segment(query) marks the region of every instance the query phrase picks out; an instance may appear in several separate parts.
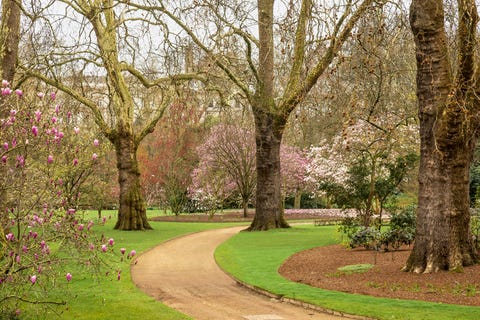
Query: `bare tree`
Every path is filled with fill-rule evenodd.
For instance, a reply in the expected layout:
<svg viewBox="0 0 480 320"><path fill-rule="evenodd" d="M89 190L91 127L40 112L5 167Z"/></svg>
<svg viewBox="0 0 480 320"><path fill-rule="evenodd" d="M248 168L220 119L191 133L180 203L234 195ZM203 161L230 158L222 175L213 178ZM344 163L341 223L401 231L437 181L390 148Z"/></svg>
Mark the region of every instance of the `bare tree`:
<svg viewBox="0 0 480 320"><path fill-rule="evenodd" d="M272 228L289 227L284 218L281 204L280 153L280 145L289 116L296 107L303 102L309 92L335 59L355 25L366 9L377 2L373 0L355 1L318 1L305 0L300 2L278 3L280 15L276 17L274 13L275 0L241 1L226 1L212 0L199 2L187 2L142 1L132 5L150 12L156 12L159 17L167 17L176 23L192 40L241 92L252 108L255 121L257 154L256 159L257 172L256 213L249 230L266 230ZM200 19L204 28L193 28ZM251 32L254 27L258 28L258 38Z"/></svg>
<svg viewBox="0 0 480 320"><path fill-rule="evenodd" d="M142 230L151 228L146 218L146 207L140 190L139 169L136 155L139 144L152 131L168 105L172 94L170 87L176 79L170 75L162 63L164 56L154 54L156 49L162 53L166 52L159 47L166 40L162 36L162 23L158 20L154 26L129 6L113 0L90 1L80 0L64 0L58 1L43 2L36 7L34 1L31 7L25 9L26 15L31 18L30 31L26 40L32 50L32 55L23 55L21 68L24 77L35 77L65 93L87 107L101 131L115 147L120 189L118 219L114 229L127 230ZM140 100L139 90L154 91L156 99L151 100L147 111ZM136 121L136 115L142 115L142 121ZM145 114L151 115L145 120Z"/></svg>
<svg viewBox="0 0 480 320"><path fill-rule="evenodd" d="M211 128L209 134L204 142L197 148L197 152L200 159L197 170L198 186L193 186L197 188L204 188L204 185L213 185L212 181L221 179L211 179L217 175L225 178L226 185L223 189L232 189L231 184L235 185L235 192L240 195L244 218L248 215L248 205L254 193L255 187L255 148L253 131L248 128L235 125L225 125L221 124ZM223 194L228 194L228 192L223 192Z"/></svg>
<svg viewBox="0 0 480 320"><path fill-rule="evenodd" d="M410 21L416 44L417 74L417 93L420 123L421 149L417 222L415 244L412 252L406 264L405 270L418 273L422 272L427 273L442 270L461 271L464 266L470 265L478 261L478 255L474 247L469 226L470 222L469 203L469 173L470 165L479 134L480 116L480 107L478 77L478 63L475 56L477 48L477 38L476 31L478 20L477 8L474 0L458 0L458 29L457 33L458 51L454 59L447 42L447 35L444 22L444 5L442 0L413 0L410 9ZM455 67L453 76L451 66Z"/></svg>

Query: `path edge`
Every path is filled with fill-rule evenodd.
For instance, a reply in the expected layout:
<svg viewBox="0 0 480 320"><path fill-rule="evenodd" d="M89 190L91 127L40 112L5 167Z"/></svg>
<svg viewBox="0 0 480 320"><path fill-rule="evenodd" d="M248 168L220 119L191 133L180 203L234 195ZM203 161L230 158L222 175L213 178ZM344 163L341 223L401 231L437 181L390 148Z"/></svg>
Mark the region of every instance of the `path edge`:
<svg viewBox="0 0 480 320"><path fill-rule="evenodd" d="M285 302L293 305L300 306L304 308L331 315L345 318L349 319L360 320L375 320L365 316L350 314L335 310L322 307L314 304L277 294L271 292L262 288L245 282L237 278L227 271L222 268L217 259L214 252L214 258L215 262L220 269L225 274L229 277L239 285L258 294L265 296L269 298L277 300L280 302ZM229 240L231 237L225 240L225 241ZM232 237L236 235L235 233Z"/></svg>

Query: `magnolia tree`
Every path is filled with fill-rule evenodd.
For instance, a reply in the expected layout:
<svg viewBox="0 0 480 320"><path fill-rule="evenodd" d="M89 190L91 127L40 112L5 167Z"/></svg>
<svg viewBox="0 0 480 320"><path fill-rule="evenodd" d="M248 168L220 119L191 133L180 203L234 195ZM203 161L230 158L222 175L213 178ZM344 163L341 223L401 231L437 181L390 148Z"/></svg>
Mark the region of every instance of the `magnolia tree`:
<svg viewBox="0 0 480 320"><path fill-rule="evenodd" d="M369 226L373 215L382 213L383 207L388 199L397 189L400 183L406 179L409 172L416 164L417 156L413 141L407 142L406 140L411 138L415 140L417 128L414 124L406 126L400 125L387 131L382 130L366 122L358 121L349 123L344 129L341 135L336 136L330 145L325 142L322 146L310 148L309 156L312 162L307 166L309 174L305 181L317 183L318 192L326 196L329 204L334 203L343 207L355 208L360 216L362 225Z"/></svg>
<svg viewBox="0 0 480 320"><path fill-rule="evenodd" d="M0 189L5 193L5 203L1 203L2 211L0 223L0 303L2 307L2 315L11 318L18 317L22 312L27 318L30 311L33 317L38 316L39 309L65 304L67 297L64 293L68 283L75 280L81 270L101 270L106 264L115 269L112 258L115 252L123 258L126 249L114 250L114 239L103 236L98 238L93 231L95 223L91 221L83 221L74 208L78 199L77 190L72 193L66 192L65 184L71 174L81 167L85 170L93 170L103 153L97 144L97 140L90 140L91 149L73 143L82 141L79 129L71 126L72 115L57 103L55 93L47 94L43 93L33 94L19 90L12 92L7 81L3 81L1 91L3 102L11 106L9 116L0 120L0 139L2 146L0 153L1 164L4 174L0 178ZM120 269L113 273L119 280ZM61 289L62 295L54 294ZM132 256L136 253L132 251L128 256ZM73 265L85 266L79 268Z"/></svg>
<svg viewBox="0 0 480 320"><path fill-rule="evenodd" d="M230 196L238 195L241 200L244 215L246 218L248 205L252 200L256 188L255 145L255 136L253 131L233 125L226 125L222 124L212 128L209 135L205 141L197 150L200 160L199 165L195 171L191 193L193 198L202 203L207 203L217 206ZM294 147L282 145L281 152L281 159L282 193L283 197L292 195L297 196L308 187L305 181L307 164L309 160L301 151Z"/></svg>
<svg viewBox="0 0 480 320"><path fill-rule="evenodd" d="M193 174L192 185L190 189L190 195L193 200L200 203L204 207L214 211L218 207L222 207L223 202L237 194L241 199L242 206L245 218L247 215L247 206L253 195L255 188L255 152L254 137L252 131L232 125L226 125L222 124L216 126L211 129L205 141L197 149L197 153L200 159L199 163Z"/></svg>
<svg viewBox="0 0 480 320"><path fill-rule="evenodd" d="M307 169L309 165L310 159L307 154L295 147L286 145L282 145L280 150L281 162L282 191L282 195L284 199L289 196L295 196L295 201L294 206L296 209L300 208L301 203L300 202L302 192L310 192L314 190L314 184L309 182L307 178Z"/></svg>

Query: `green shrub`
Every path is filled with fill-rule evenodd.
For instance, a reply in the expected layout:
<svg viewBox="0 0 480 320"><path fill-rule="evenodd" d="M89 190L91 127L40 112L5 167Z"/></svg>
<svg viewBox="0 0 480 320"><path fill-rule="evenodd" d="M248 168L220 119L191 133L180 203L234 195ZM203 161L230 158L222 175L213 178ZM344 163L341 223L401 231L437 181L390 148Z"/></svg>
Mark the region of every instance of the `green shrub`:
<svg viewBox="0 0 480 320"><path fill-rule="evenodd" d="M382 234L381 245L383 249L387 251L391 248L396 250L402 245L409 245L413 242L415 235L416 211L416 206L412 205L402 210L401 212L392 214L390 222L390 229Z"/></svg>
<svg viewBox="0 0 480 320"><path fill-rule="evenodd" d="M351 237L349 245L352 248L359 247L363 247L368 250L373 249L378 251L382 234L376 228L370 227L365 227L361 226L355 234Z"/></svg>
<svg viewBox="0 0 480 320"><path fill-rule="evenodd" d="M480 212L478 208L472 208L471 211L470 227L475 245L477 249L480 247Z"/></svg>
<svg viewBox="0 0 480 320"><path fill-rule="evenodd" d="M413 242L415 236L416 206L410 206L397 213L391 214L390 227L388 230L382 232L376 227L365 227L360 225L358 218L348 217L344 219L338 230L340 232L345 235L347 239L346 244L349 248L363 247L368 250L371 249L378 250L382 249L386 251L393 249L396 250L404 244L409 245ZM480 231L480 223L479 221L477 231Z"/></svg>

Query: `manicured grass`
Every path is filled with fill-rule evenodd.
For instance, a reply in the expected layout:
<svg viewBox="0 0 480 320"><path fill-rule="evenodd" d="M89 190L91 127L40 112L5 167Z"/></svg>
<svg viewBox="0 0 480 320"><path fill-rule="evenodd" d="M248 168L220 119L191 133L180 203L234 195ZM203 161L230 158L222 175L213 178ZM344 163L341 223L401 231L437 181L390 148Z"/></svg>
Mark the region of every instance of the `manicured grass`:
<svg viewBox="0 0 480 320"><path fill-rule="evenodd" d="M322 307L347 313L382 319L446 319L480 319L480 308L409 300L389 299L371 297L324 290L289 281L280 276L277 271L283 261L296 252L317 246L333 244L338 242L338 235L334 226L316 227L304 225L289 229L250 233L242 232L225 242L216 250L215 257L224 270L243 282L259 287L276 294L308 302Z"/></svg>
<svg viewBox="0 0 480 320"><path fill-rule="evenodd" d="M168 307L148 296L134 286L131 280L129 264L124 262L121 266L121 280L117 281L115 272L107 277L102 275L98 276L82 273L84 267L76 265L67 266L66 270L74 275L65 292L61 292L62 297L67 297L68 304L61 308L60 319L90 320L95 319L137 319L148 320L152 319L177 320L190 318ZM186 234L210 229L226 227L239 224L215 223L186 223L164 222L150 222L154 230L135 232L113 230L116 215L115 211L106 211L101 215L106 217L111 216L103 227L97 224L94 228L95 232L114 238L116 250L124 246L128 251L135 249L138 254L155 246L160 243L172 238ZM86 212L85 219L97 221L97 212ZM47 318L55 318L53 314L46 313ZM23 315L28 317L28 311Z"/></svg>

